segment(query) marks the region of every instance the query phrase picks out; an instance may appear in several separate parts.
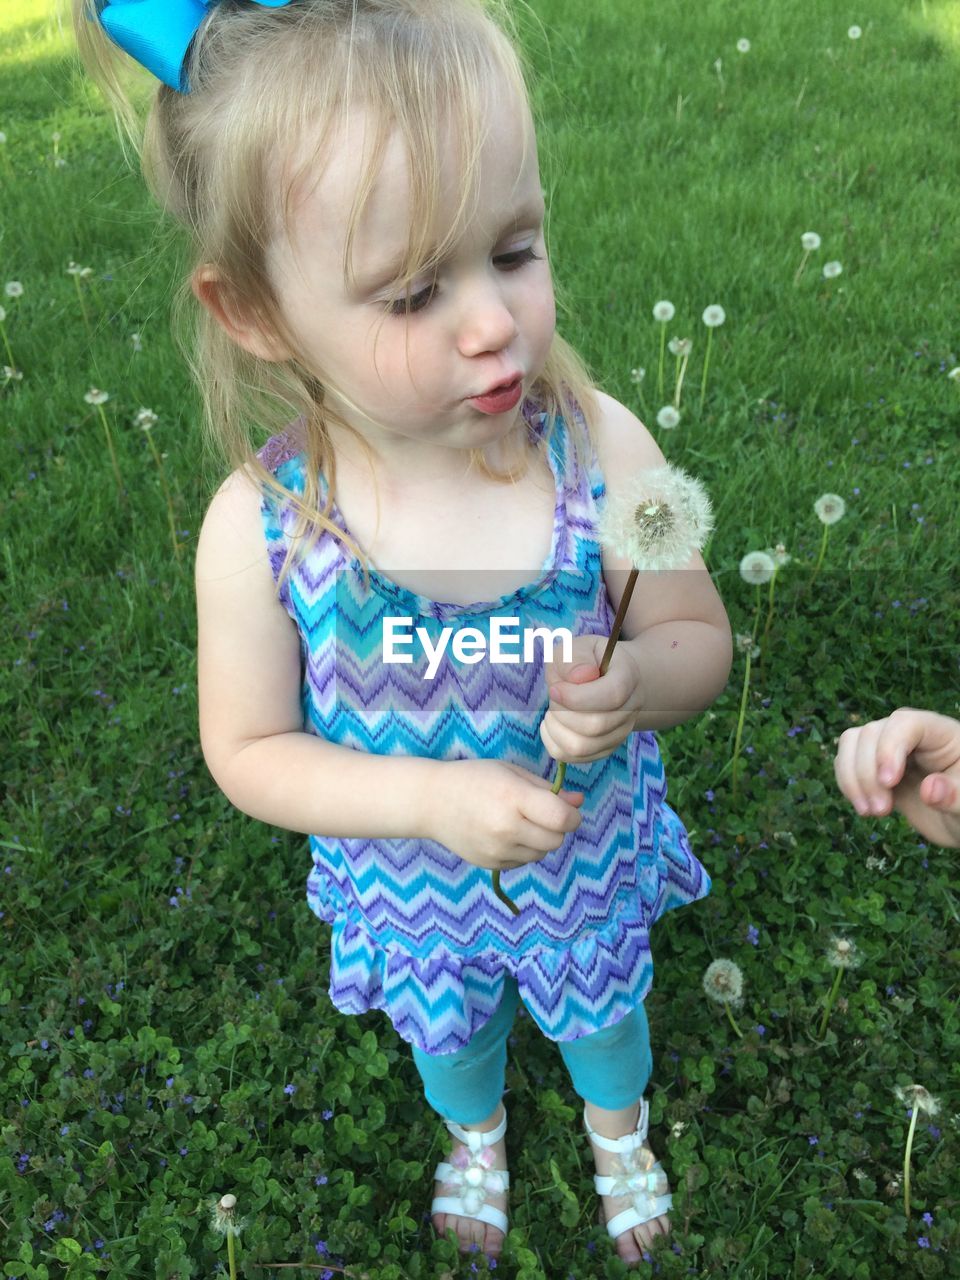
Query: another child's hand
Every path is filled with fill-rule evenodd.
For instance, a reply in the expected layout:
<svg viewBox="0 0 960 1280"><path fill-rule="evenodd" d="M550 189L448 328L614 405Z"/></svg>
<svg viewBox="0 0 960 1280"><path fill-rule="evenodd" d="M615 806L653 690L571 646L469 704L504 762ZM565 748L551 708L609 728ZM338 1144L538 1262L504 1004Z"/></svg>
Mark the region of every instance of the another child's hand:
<svg viewBox="0 0 960 1280"><path fill-rule="evenodd" d="M550 706L540 727L541 740L555 760L576 764L594 761L607 757L621 745L635 728L642 701L641 674L628 647L617 643L607 671L600 677L599 668L608 637L585 635L573 638L572 660L566 664L558 659L544 665L550 699Z"/></svg>
<svg viewBox="0 0 960 1280"><path fill-rule="evenodd" d="M577 829L583 819L578 809L584 798L583 791L563 791L555 795L549 782L517 765L486 759L445 762L437 775L438 784L432 800L429 828L433 838L469 863L492 870L515 868L540 859L561 846L567 835Z"/></svg>
<svg viewBox="0 0 960 1280"><path fill-rule="evenodd" d="M884 719L846 730L840 737L834 767L838 785L860 814L887 814L892 807L902 813L919 834L940 845L960 848L960 723L942 714L903 706Z"/></svg>

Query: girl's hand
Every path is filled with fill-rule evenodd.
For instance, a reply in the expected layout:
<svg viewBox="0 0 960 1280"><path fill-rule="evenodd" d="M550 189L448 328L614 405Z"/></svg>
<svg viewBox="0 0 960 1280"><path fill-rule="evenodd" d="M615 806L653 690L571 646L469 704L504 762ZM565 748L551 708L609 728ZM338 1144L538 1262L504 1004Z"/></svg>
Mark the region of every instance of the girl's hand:
<svg viewBox="0 0 960 1280"><path fill-rule="evenodd" d="M443 761L432 803L435 810L431 824L431 837L471 864L492 870L515 868L540 859L561 845L568 834L580 827L584 792L562 791L554 796L549 782L519 766L492 760Z"/></svg>
<svg viewBox="0 0 960 1280"><path fill-rule="evenodd" d="M895 710L889 717L847 730L840 737L834 766L837 784L860 814L887 814L892 807L902 813L917 831L932 842L949 847L960 847L960 722L934 712L906 707Z"/></svg>
<svg viewBox="0 0 960 1280"><path fill-rule="evenodd" d="M576 764L594 761L607 757L620 746L634 729L643 701L640 671L629 647L621 642L616 645L607 672L600 678L599 667L608 637L587 635L573 638L572 662L564 663L558 659L544 665L551 704L540 727L540 736L547 749L556 760Z"/></svg>

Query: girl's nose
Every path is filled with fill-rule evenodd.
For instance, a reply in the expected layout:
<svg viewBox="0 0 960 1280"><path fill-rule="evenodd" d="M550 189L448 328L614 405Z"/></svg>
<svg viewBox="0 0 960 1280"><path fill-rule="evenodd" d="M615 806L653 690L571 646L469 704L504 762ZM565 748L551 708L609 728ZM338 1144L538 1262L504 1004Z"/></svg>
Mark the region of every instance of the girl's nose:
<svg viewBox="0 0 960 1280"><path fill-rule="evenodd" d="M459 347L462 354L469 357L502 350L516 338L519 332L514 315L496 282L490 281L481 286L467 291L464 296L459 327Z"/></svg>

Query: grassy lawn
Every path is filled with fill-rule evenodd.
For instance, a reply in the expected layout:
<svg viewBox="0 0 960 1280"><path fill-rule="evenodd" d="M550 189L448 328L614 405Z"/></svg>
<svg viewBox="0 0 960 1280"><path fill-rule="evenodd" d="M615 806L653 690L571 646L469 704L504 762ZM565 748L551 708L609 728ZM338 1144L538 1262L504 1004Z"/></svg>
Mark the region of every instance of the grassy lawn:
<svg viewBox="0 0 960 1280"><path fill-rule="evenodd" d="M670 460L701 476L712 496L718 525L706 555L736 633L754 640L735 783L734 756L747 660L738 652L727 690L705 715L660 736L673 804L714 880L710 898L664 919L654 932L652 1140L673 1182L673 1234L641 1275L765 1278L960 1276L960 873L957 853L929 847L899 818L858 819L833 783L834 743L844 729L907 704L958 714L958 379L956 133L960 39L959 0L712 0L531 0L524 28L534 66L562 330L588 358L600 384L645 419ZM1 380L4 803L0 823L0 1275L191 1278L226 1273L226 1244L210 1227L209 1205L225 1191L238 1196L241 1276L468 1277L487 1268L434 1237L425 1216L446 1132L425 1105L408 1049L380 1013L346 1019L328 1001L326 933L305 905L306 839L235 812L209 776L198 743L192 560L204 508L225 470L201 449L198 399L171 341L168 306L186 263L184 245L151 208L96 92L83 78L54 0L4 0L0 21L0 299L4 312ZM550 1280L627 1275L597 1223L591 1164L573 1093L555 1048L518 1018L508 1068L511 1232L496 1274ZM736 1024L702 994L703 971L717 957L735 961L745 978ZM901 1186L910 1105L894 1091L919 1083L941 1104L915 1128L910 1217ZM742 557L782 544L789 556L770 591L740 577ZM675 428L656 425L675 395L678 361L660 337L692 339ZM821 1036L835 937L856 947ZM847 504L824 549L814 502L826 492ZM706 306L723 306L707 365ZM676 307L665 332L651 311L663 299ZM805 258L800 235L813 230L822 243Z"/></svg>

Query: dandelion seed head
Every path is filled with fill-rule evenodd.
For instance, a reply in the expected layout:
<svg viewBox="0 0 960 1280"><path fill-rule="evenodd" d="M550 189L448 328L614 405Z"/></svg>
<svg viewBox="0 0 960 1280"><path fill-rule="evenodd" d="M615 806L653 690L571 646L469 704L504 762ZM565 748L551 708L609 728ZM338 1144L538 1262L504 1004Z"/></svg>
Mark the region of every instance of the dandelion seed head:
<svg viewBox="0 0 960 1280"><path fill-rule="evenodd" d="M664 429L675 429L679 424L681 416L678 410L674 407L670 405L665 405L658 412L656 421L659 426Z"/></svg>
<svg viewBox="0 0 960 1280"><path fill-rule="evenodd" d="M896 1098L909 1107L932 1117L937 1115L940 1110L940 1103L938 1099L934 1098L924 1086L917 1084L913 1084L903 1087L897 1085L894 1089Z"/></svg>
<svg viewBox="0 0 960 1280"><path fill-rule="evenodd" d="M598 532L602 543L617 554L626 558L634 568L644 571L675 569L685 565L696 550L701 549L713 527L712 509L706 491L698 480L678 468L666 464L640 472L624 490L606 503L598 522Z"/></svg>
<svg viewBox="0 0 960 1280"><path fill-rule="evenodd" d="M726 316L723 307L717 304L713 304L706 307L703 313L702 318L703 323L709 328L719 327L725 322Z"/></svg>
<svg viewBox="0 0 960 1280"><path fill-rule="evenodd" d="M852 40L858 40L862 35L862 28L858 25L855 24L850 26L847 33L849 38Z"/></svg>
<svg viewBox="0 0 960 1280"><path fill-rule="evenodd" d="M675 316L675 308L671 301L664 300L656 302L653 308L653 316L656 321L663 323L669 322Z"/></svg>
<svg viewBox="0 0 960 1280"><path fill-rule="evenodd" d="M5 283L4 290L6 296L13 298L18 298L23 296L24 288L21 282L16 280Z"/></svg>
<svg viewBox="0 0 960 1280"><path fill-rule="evenodd" d="M844 969L852 969L858 967L861 962L856 946L851 940L834 935L829 941L826 958L829 965Z"/></svg>
<svg viewBox="0 0 960 1280"><path fill-rule="evenodd" d="M735 638L735 642L738 652L749 653L752 659L760 655L760 646L754 642L754 636L744 633L738 633Z"/></svg>
<svg viewBox="0 0 960 1280"><path fill-rule="evenodd" d="M814 510L819 520L826 525L836 524L845 514L846 506L845 502L839 495L827 493L820 496L814 503Z"/></svg>
<svg viewBox="0 0 960 1280"><path fill-rule="evenodd" d="M93 386L84 396L84 401L92 405L99 405L105 403L109 398L109 394Z"/></svg>
<svg viewBox="0 0 960 1280"><path fill-rule="evenodd" d="M830 261L823 266L823 277L826 279L831 279L839 276L842 272L842 264L838 261Z"/></svg>
<svg viewBox="0 0 960 1280"><path fill-rule="evenodd" d="M141 408L138 412L135 418L135 424L144 430L148 430L154 426L158 420L157 416L153 411L148 408Z"/></svg>
<svg viewBox="0 0 960 1280"><path fill-rule="evenodd" d="M223 1235L239 1236L246 1225L245 1221L237 1218L235 1212L237 1201L235 1195L227 1194L210 1204L210 1227L216 1234Z"/></svg>
<svg viewBox="0 0 960 1280"><path fill-rule="evenodd" d="M955 381L960 382L960 366L956 366L947 373L947 377Z"/></svg>
<svg viewBox="0 0 960 1280"><path fill-rule="evenodd" d="M819 234L809 230L801 235L801 240L802 248L807 251L813 251L819 249L821 245L821 238Z"/></svg>
<svg viewBox="0 0 960 1280"><path fill-rule="evenodd" d="M736 48L741 53L750 52L751 44L748 38L741 38L737 40Z"/></svg>
<svg viewBox="0 0 960 1280"><path fill-rule="evenodd" d="M630 370L631 381L637 384L641 383L644 380L646 371L644 367L638 367Z"/></svg>
<svg viewBox="0 0 960 1280"><path fill-rule="evenodd" d="M722 958L713 961L706 969L703 979L703 988L707 997L716 1002L737 1005L742 1002L743 978L742 971L732 960Z"/></svg>
<svg viewBox="0 0 960 1280"><path fill-rule="evenodd" d="M667 345L671 354L682 357L689 356L692 349L692 340L689 338L674 338L669 341Z"/></svg>
<svg viewBox="0 0 960 1280"><path fill-rule="evenodd" d="M773 575L777 567L772 557L764 551L753 551L747 553L740 561L739 570L741 577L751 585L761 585L767 583Z"/></svg>

